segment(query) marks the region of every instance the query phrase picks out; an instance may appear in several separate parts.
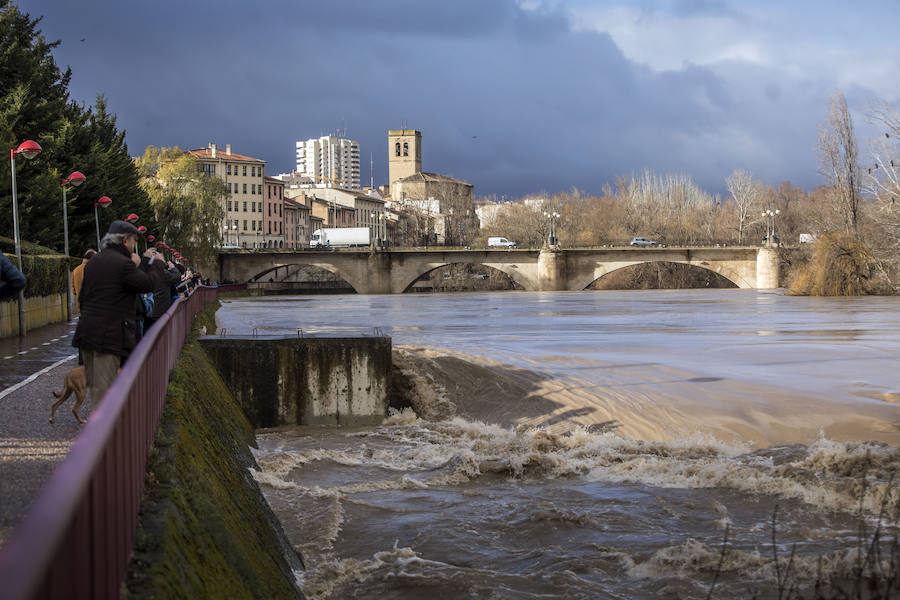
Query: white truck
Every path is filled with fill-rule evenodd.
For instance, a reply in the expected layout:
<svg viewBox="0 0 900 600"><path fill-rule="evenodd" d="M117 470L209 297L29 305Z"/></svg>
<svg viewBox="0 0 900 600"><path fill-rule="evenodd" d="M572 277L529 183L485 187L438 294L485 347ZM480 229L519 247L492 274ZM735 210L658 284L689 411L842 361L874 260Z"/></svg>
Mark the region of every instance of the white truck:
<svg viewBox="0 0 900 600"><path fill-rule="evenodd" d="M488 247L495 247L514 248L518 245L516 243L511 241L504 237L488 237Z"/></svg>
<svg viewBox="0 0 900 600"><path fill-rule="evenodd" d="M369 231L369 227L348 227L344 228L317 229L313 232L310 243L310 247L314 248L319 247L341 247L368 246L370 242Z"/></svg>

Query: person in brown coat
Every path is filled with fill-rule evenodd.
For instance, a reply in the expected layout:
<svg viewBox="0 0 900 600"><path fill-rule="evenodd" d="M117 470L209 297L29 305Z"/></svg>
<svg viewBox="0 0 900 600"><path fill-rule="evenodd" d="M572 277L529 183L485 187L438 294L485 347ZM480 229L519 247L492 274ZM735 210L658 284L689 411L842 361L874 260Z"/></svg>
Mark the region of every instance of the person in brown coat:
<svg viewBox="0 0 900 600"><path fill-rule="evenodd" d="M101 243L101 250L84 266L84 277L80 295L81 316L76 329L72 344L80 349L83 355L92 401L95 407L111 385L121 364L135 346L135 305L137 294L153 291L157 284L162 264L154 250L148 250L142 259L134 252L140 233L132 224L118 220L112 223Z"/></svg>
<svg viewBox="0 0 900 600"><path fill-rule="evenodd" d="M81 314L79 295L83 284L83 276L84 268L90 258L98 253L93 249L89 248L83 253L83 262L72 271L72 290L76 298L76 306L79 317Z"/></svg>

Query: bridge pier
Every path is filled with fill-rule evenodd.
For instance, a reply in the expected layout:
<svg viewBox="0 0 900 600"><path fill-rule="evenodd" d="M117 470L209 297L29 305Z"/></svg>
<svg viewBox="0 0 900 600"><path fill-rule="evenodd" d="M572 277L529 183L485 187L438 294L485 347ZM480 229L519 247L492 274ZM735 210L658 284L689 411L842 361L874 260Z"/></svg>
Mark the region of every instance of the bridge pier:
<svg viewBox="0 0 900 600"><path fill-rule="evenodd" d="M758 252L757 256L756 275L756 289L775 289L779 287L780 262L777 250L773 248L761 248Z"/></svg>
<svg viewBox="0 0 900 600"><path fill-rule="evenodd" d="M391 294L391 262L390 255L386 253L373 251L368 254L366 264L367 271L366 276L359 280L366 282L366 290L359 289L357 293L368 294Z"/></svg>
<svg viewBox="0 0 900 600"><path fill-rule="evenodd" d="M566 253L557 249L552 249L544 247L540 252L538 259L537 269L538 279L538 291L562 291L567 289L566 284L567 280Z"/></svg>

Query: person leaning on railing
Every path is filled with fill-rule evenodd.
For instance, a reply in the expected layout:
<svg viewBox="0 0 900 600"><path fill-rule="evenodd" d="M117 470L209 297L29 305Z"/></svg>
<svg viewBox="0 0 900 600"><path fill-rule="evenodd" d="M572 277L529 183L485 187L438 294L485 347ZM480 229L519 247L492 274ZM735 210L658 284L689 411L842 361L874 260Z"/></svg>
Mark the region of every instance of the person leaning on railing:
<svg viewBox="0 0 900 600"><path fill-rule="evenodd" d="M72 344L81 349L85 363L87 382L91 390L92 403L96 407L115 378L118 370L136 344L135 302L138 294L152 292L158 283L163 264L153 248L147 249L142 259L134 252L140 233L136 227L126 221L116 220L112 224L101 242L101 250L85 266L80 301L82 314L76 329Z"/></svg>
<svg viewBox="0 0 900 600"><path fill-rule="evenodd" d="M27 283L25 276L20 272L4 254L0 250L0 300L16 296L20 290L24 289Z"/></svg>

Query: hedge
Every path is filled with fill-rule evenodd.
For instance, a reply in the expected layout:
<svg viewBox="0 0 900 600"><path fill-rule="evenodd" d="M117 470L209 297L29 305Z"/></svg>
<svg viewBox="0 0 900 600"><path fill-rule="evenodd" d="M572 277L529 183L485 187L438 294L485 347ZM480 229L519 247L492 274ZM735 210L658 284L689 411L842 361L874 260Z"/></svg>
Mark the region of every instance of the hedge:
<svg viewBox="0 0 900 600"><path fill-rule="evenodd" d="M25 291L25 297L36 297L47 296L59 293L64 294L67 286L67 272L82 262L80 258L66 257L51 249L29 242L21 242L22 262L22 271L27 279L27 285ZM17 266L14 241L10 238L0 237L0 250Z"/></svg>

